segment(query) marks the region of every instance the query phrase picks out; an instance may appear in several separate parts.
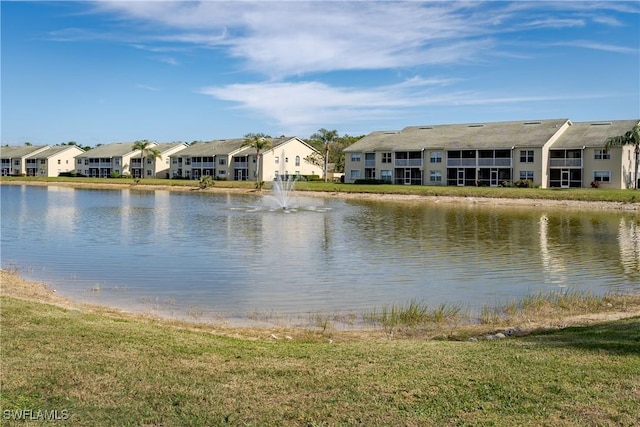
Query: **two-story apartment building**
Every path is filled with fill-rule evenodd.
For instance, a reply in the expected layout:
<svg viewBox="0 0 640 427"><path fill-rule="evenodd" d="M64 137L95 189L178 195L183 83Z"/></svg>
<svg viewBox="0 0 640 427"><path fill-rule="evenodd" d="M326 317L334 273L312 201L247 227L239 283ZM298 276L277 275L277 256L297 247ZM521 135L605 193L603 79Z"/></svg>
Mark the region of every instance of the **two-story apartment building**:
<svg viewBox="0 0 640 427"><path fill-rule="evenodd" d="M259 167L259 176L257 176L258 162L255 149L244 145L244 139L227 139L196 143L172 156L171 161L170 176L192 179L199 179L203 176L211 176L217 179L222 179L238 181L253 180L267 181L273 180L278 173L289 174L312 175L318 172L318 167L303 160L316 150L298 137L284 137L269 140L271 147L260 152Z"/></svg>
<svg viewBox="0 0 640 427"><path fill-rule="evenodd" d="M141 150L133 150L134 143L130 142L101 145L76 156L76 172L91 177L109 177L113 175L130 175L135 178L148 177L169 178L170 156L186 148L188 144L180 142L159 144L154 142L149 144L149 148L154 148L160 152L161 158L153 158L147 155L144 159L144 166Z"/></svg>
<svg viewBox="0 0 640 427"><path fill-rule="evenodd" d="M26 157L25 159L26 165L26 175L30 176L55 177L64 172L71 172L75 171L75 156L84 153L83 149L75 145L64 145L49 147L43 151L39 151Z"/></svg>
<svg viewBox="0 0 640 427"><path fill-rule="evenodd" d="M36 146L27 145L23 146L4 146L0 147L1 176L13 176L26 175L27 173L27 157L40 153L50 148L48 145L42 146ZM32 166L31 161L28 166Z"/></svg>
<svg viewBox="0 0 640 427"><path fill-rule="evenodd" d="M588 123L573 123L565 118L559 119L424 126L411 126L399 131L373 132L345 149L345 182L354 182L359 179L376 179L398 184L415 185L496 186L519 180L527 180L540 187L585 187L595 180L608 183L612 188L628 188L633 181L629 175L628 160L622 160L621 156L629 157L629 147L616 147L603 155L605 142L609 136L622 135L633 127L638 120ZM598 162L604 156L608 163ZM583 161L586 156L594 161Z"/></svg>

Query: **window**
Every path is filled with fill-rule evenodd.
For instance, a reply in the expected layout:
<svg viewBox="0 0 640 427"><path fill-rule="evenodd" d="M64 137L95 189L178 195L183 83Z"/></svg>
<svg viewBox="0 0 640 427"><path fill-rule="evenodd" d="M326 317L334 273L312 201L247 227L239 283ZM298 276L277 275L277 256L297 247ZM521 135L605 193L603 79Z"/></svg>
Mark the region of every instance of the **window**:
<svg viewBox="0 0 640 427"><path fill-rule="evenodd" d="M350 178L353 179L353 180L358 179L361 177L361 171L357 169L355 170L350 170Z"/></svg>
<svg viewBox="0 0 640 427"><path fill-rule="evenodd" d="M601 182L610 182L610 175L611 175L610 171L594 171L594 181Z"/></svg>
<svg viewBox="0 0 640 427"><path fill-rule="evenodd" d="M120 165L120 158L116 158L115 161L115 165Z"/></svg>
<svg viewBox="0 0 640 427"><path fill-rule="evenodd" d="M150 164L148 165L152 164L152 160L154 159L150 158L147 158L147 164Z"/></svg>
<svg viewBox="0 0 640 427"><path fill-rule="evenodd" d="M532 150L521 150L520 153L520 162L525 163L533 163L534 161L534 151Z"/></svg>
<svg viewBox="0 0 640 427"><path fill-rule="evenodd" d="M520 171L519 176L520 180L529 180L533 181L534 179L534 172L532 171Z"/></svg>
<svg viewBox="0 0 640 427"><path fill-rule="evenodd" d="M295 159L295 166L300 166L300 156L296 156Z"/></svg>
<svg viewBox="0 0 640 427"><path fill-rule="evenodd" d="M430 176L429 181L432 182L438 183L442 182L442 176L441 171L432 171L434 170L430 171Z"/></svg>
<svg viewBox="0 0 640 427"><path fill-rule="evenodd" d="M151 170L146 170L146 174L147 176L151 176Z"/></svg>
<svg viewBox="0 0 640 427"><path fill-rule="evenodd" d="M190 165L191 163L191 158L187 158L186 160L185 158L185 165Z"/></svg>
<svg viewBox="0 0 640 427"><path fill-rule="evenodd" d="M611 158L609 150L603 149L595 149L594 152L594 159L597 160L607 160Z"/></svg>
<svg viewBox="0 0 640 427"><path fill-rule="evenodd" d="M58 159L58 164L61 164L61 159ZM45 160L41 160L41 164L44 164L45 162Z"/></svg>
<svg viewBox="0 0 640 427"><path fill-rule="evenodd" d="M279 156L275 156L274 161L275 159L275 164L279 164Z"/></svg>
<svg viewBox="0 0 640 427"><path fill-rule="evenodd" d="M20 165L20 161L18 160L14 160L14 164L15 166L19 166Z"/></svg>
<svg viewBox="0 0 640 427"><path fill-rule="evenodd" d="M288 157L285 157L285 163L288 163Z"/></svg>
<svg viewBox="0 0 640 427"><path fill-rule="evenodd" d="M389 153L382 153L382 163L388 163L388 164L392 163L392 153L388 152Z"/></svg>
<svg viewBox="0 0 640 427"><path fill-rule="evenodd" d="M177 159L175 158L173 158L172 162L173 164L177 164Z"/></svg>
<svg viewBox="0 0 640 427"><path fill-rule="evenodd" d="M442 163L442 153L440 152L432 152L430 155L430 163Z"/></svg>
<svg viewBox="0 0 640 427"><path fill-rule="evenodd" d="M382 180L391 182L392 180L392 171L390 170L382 170L381 169L380 174Z"/></svg>
<svg viewBox="0 0 640 427"><path fill-rule="evenodd" d="M225 165L226 163L226 159L224 158L220 158L218 163L220 164L218 165ZM223 175L222 172L221 175Z"/></svg>
<svg viewBox="0 0 640 427"><path fill-rule="evenodd" d="M361 158L361 154L359 153L352 153L351 156L351 161L354 162L360 162Z"/></svg>

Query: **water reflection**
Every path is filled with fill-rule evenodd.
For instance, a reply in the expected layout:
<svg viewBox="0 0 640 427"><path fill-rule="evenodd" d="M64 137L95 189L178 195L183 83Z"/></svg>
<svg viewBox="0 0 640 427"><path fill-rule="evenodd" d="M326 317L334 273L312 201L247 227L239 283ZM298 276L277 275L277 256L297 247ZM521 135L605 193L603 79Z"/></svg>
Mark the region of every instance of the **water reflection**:
<svg viewBox="0 0 640 427"><path fill-rule="evenodd" d="M127 309L160 309L177 313L194 309L229 316L243 316L256 311L275 311L279 313L302 313L312 311L359 311L415 298L431 304L452 303L474 308L516 298L526 293L569 287L596 291L640 289L640 227L637 213L592 212L417 203L400 203L297 197L292 202L296 207L289 212L269 208L262 197L211 193L126 190L96 190L2 185L0 190L2 197L2 267L18 265L26 276L51 282L62 293L83 301L115 305Z"/></svg>

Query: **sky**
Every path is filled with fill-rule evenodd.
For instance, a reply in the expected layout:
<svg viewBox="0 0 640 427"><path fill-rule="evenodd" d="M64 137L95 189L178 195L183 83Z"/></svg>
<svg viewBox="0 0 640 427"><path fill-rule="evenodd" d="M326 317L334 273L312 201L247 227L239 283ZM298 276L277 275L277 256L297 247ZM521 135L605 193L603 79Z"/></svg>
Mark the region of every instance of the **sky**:
<svg viewBox="0 0 640 427"><path fill-rule="evenodd" d="M143 140L162 142L240 138L249 133L306 137L323 128L354 137L381 130L399 130L407 126L564 118L577 121L640 119L640 2L518 1L259 1L33 1L1 1L1 145L52 145L74 141L83 146Z"/></svg>

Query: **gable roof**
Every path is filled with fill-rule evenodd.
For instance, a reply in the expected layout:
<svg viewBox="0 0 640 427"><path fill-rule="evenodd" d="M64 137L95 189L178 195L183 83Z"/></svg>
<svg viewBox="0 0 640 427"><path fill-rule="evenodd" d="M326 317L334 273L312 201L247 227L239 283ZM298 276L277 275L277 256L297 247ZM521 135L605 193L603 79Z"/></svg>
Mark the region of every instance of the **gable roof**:
<svg viewBox="0 0 640 427"><path fill-rule="evenodd" d="M570 120L563 118L557 119L479 123L415 126L406 127L399 132L374 132L361 139L349 147L345 151L351 152L356 151L364 152L385 150L392 151L431 149L445 149L450 146L460 149L490 149L511 148L515 146L524 147L542 147Z"/></svg>
<svg viewBox="0 0 640 427"><path fill-rule="evenodd" d="M65 151L72 150L78 150L78 153L83 153L84 151L83 149L75 145L65 145L61 146L57 146L49 147L45 150L31 154L27 157L32 158L48 158Z"/></svg>
<svg viewBox="0 0 640 427"><path fill-rule="evenodd" d="M634 120L603 121L597 122L573 122L550 148L555 149L565 149L589 147L604 148L607 138L617 136L623 135L630 130L636 125L640 123L640 120Z"/></svg>
<svg viewBox="0 0 640 427"><path fill-rule="evenodd" d="M6 159L26 157L43 150L49 148L49 145L43 146L4 146L0 147L0 158Z"/></svg>
<svg viewBox="0 0 640 427"><path fill-rule="evenodd" d="M132 153L137 150L132 149L134 143L128 142L122 143L113 143L105 144L91 149L84 152L75 157L86 158L109 158L117 156L123 156Z"/></svg>
<svg viewBox="0 0 640 427"><path fill-rule="evenodd" d="M185 157L211 156L222 155L249 155L255 153L255 149L248 146L243 146L245 138L236 138L234 139L225 139L194 143L188 147L174 154L174 156ZM273 138L269 139L272 147L275 148L283 144L293 140L297 140L315 150L315 149L305 142L296 137L283 137L279 138Z"/></svg>

